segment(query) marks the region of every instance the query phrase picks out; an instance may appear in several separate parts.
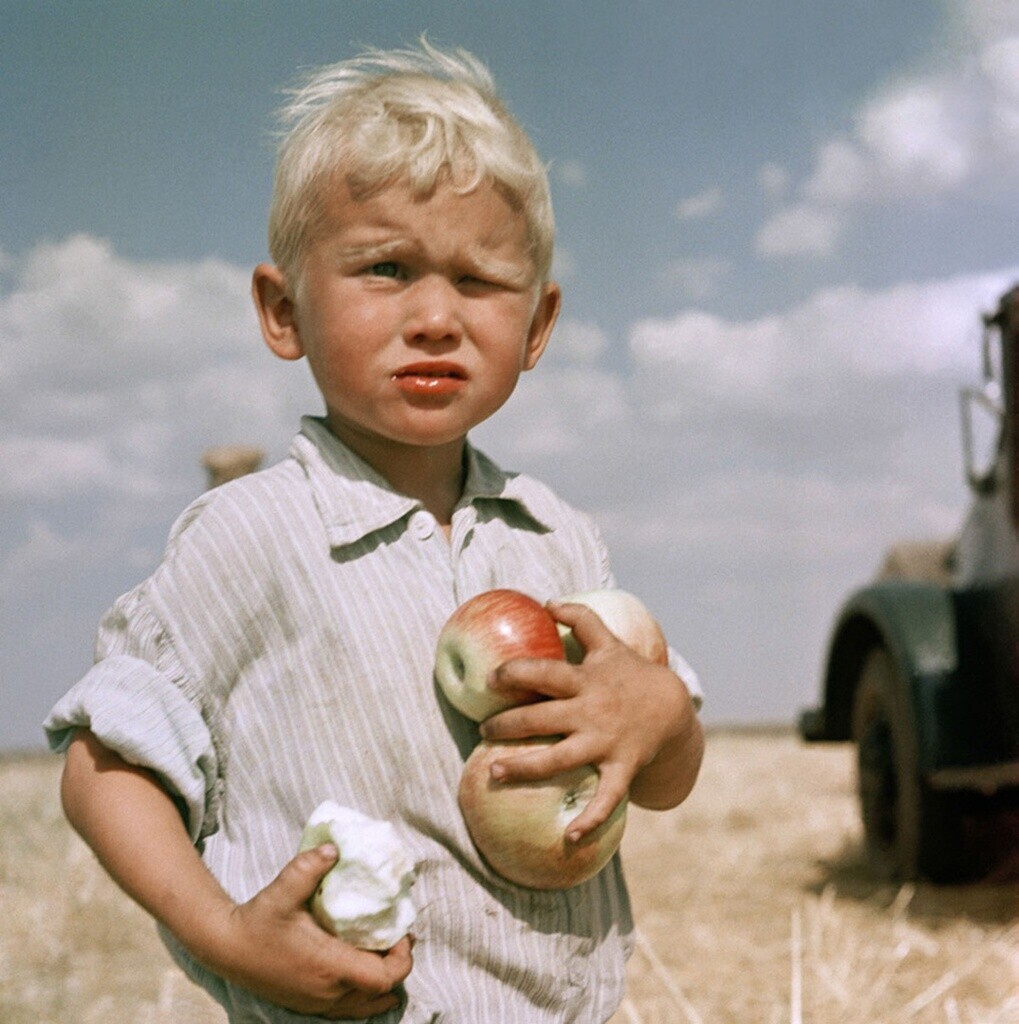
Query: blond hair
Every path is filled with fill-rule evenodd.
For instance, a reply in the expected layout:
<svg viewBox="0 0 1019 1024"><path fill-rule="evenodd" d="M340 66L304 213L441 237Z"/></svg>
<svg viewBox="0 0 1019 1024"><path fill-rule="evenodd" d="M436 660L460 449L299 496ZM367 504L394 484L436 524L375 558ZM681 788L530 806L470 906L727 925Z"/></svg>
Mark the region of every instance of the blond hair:
<svg viewBox="0 0 1019 1024"><path fill-rule="evenodd" d="M269 252L284 273L298 277L304 252L320 224L322 189L339 173L355 195L367 195L398 180L406 182L416 196L427 196L443 181L464 194L489 181L524 213L537 277L546 281L550 272L554 237L554 222L546 170L528 137L497 96L490 72L478 59L463 50L443 52L422 39L419 49L387 51L370 50L353 59L316 70L288 94L289 100L278 113L282 129L269 222Z"/></svg>

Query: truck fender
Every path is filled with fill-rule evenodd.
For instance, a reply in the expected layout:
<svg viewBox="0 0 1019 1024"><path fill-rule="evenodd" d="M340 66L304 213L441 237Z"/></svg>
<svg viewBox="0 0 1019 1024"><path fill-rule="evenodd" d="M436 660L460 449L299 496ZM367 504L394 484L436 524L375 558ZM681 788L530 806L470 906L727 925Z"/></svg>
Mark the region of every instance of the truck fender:
<svg viewBox="0 0 1019 1024"><path fill-rule="evenodd" d="M950 590L929 582L885 580L863 587L851 595L838 614L828 649L824 678L824 735L830 740L852 739L852 710L856 686L864 660L875 646L884 647L893 659L905 684L902 696L908 720L915 723L918 761L921 768L929 770L937 760L938 729L936 695L952 678L958 667L958 649L954 608Z"/></svg>

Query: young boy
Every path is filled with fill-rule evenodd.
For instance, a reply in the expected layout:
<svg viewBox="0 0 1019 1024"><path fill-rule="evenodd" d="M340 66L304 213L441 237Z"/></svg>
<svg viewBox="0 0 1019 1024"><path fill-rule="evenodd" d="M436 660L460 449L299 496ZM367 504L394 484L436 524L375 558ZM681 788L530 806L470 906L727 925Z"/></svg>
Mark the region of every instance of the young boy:
<svg viewBox="0 0 1019 1024"><path fill-rule="evenodd" d="M446 618L465 599L488 588L515 587L543 600L613 583L601 541L591 522L533 479L505 473L467 443L468 431L496 411L545 350L560 307L560 290L549 278L553 228L546 176L530 142L495 97L487 71L469 55L424 48L369 56L318 72L294 97L279 160L269 234L273 264L256 267L252 288L265 342L282 359L306 358L326 405L323 419L306 418L286 461L206 493L175 523L164 559L151 578L118 601L100 626L96 665L55 707L46 724L53 748L68 751L61 793L67 815L116 881L155 918L174 957L226 1008L230 1021L360 1020L500 1024L606 1021L621 1000L632 926L619 857L588 883L560 892L518 888L491 872L470 841L455 800L464 759L479 730L444 703L432 681L435 641ZM703 743L691 696L693 674L650 664L619 643L592 612L578 605L552 605L589 652L581 665L521 659L500 668L493 685L537 690L552 699L493 716L480 730L487 737L561 736L551 747L506 759L492 771L496 780L539 779L591 763L601 772L598 795L569 829L572 842L596 828L625 794L642 807L668 808L685 799L697 776ZM338 853L331 845L293 856L308 813L327 797L394 824L418 865L414 935L382 955L352 948L318 927L305 905Z"/></svg>

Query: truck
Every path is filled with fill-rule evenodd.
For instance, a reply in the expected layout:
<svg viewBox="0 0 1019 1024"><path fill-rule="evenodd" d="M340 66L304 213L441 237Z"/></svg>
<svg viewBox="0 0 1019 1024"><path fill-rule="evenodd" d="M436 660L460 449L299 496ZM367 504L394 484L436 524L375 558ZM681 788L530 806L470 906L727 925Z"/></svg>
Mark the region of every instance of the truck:
<svg viewBox="0 0 1019 1024"><path fill-rule="evenodd" d="M972 499L958 534L948 540L896 544L888 553L876 578L850 594L836 614L823 664L820 704L801 713L798 730L805 741L851 742L855 747L858 794L866 858L872 870L883 878L950 883L1019 876L1019 439L1019 283L983 316L981 382L960 392L963 466Z"/></svg>

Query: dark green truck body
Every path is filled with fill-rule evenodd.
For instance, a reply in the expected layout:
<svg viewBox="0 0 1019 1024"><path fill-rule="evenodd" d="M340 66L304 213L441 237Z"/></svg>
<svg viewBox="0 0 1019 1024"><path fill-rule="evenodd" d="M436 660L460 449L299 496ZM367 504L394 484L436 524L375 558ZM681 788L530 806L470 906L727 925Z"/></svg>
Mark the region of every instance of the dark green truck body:
<svg viewBox="0 0 1019 1024"><path fill-rule="evenodd" d="M985 317L985 382L963 394L967 473L975 498L959 537L946 549L947 558L920 571L891 573L851 594L838 613L831 634L821 688L822 703L801 715L800 732L807 741L854 741L857 745L862 808L868 848L875 866L903 878L924 875L947 881L1019 865L1019 830L1013 821L1019 802L1019 481L1016 436L1019 385L1019 287L1003 296L997 310ZM972 448L973 402L990 412L990 446L978 466Z"/></svg>

